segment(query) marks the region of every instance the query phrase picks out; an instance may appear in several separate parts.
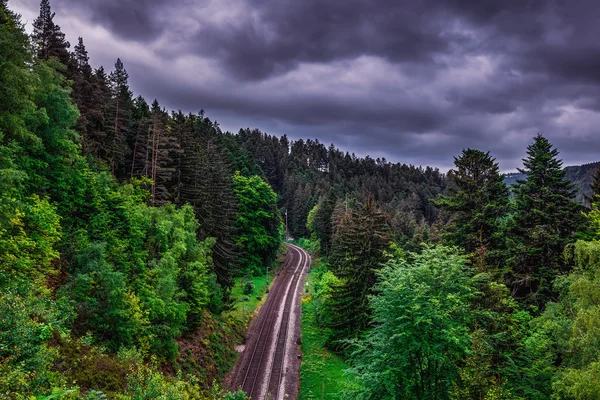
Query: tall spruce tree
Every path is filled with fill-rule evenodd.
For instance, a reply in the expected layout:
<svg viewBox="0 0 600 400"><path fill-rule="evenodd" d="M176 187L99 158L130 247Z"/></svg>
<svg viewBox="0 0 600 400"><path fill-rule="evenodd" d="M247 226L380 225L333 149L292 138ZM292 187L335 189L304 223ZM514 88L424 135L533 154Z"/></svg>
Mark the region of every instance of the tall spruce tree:
<svg viewBox="0 0 600 400"><path fill-rule="evenodd" d="M107 153L106 144L108 140L112 120L109 116L109 110L111 103L111 94L108 77L103 67L101 67L94 71L91 80L92 89L91 93L92 99L81 99L88 105L88 100L91 108L87 109L85 116L86 127L84 131L83 144L84 153L94 156L97 161L105 161Z"/></svg>
<svg viewBox="0 0 600 400"><path fill-rule="evenodd" d="M376 282L376 271L380 269L386 258L384 251L389 247L389 231L385 216L378 209L373 199L370 195L366 202L354 208L346 210L339 221L333 239L330 260L331 271L341 280L341 284L333 287L333 312L331 326L337 339L349 338L365 329L370 321L370 314L368 304L368 299Z"/></svg>
<svg viewBox="0 0 600 400"><path fill-rule="evenodd" d="M152 179L151 196L153 205L164 205L171 199L170 186L171 180L176 171L177 162L179 151L179 144L169 129L169 116L167 112L161 108L157 100L154 100L151 108L152 128L151 126L150 177Z"/></svg>
<svg viewBox="0 0 600 400"><path fill-rule="evenodd" d="M201 227L200 236L205 237L214 237L216 242L213 248L214 271L218 282L224 289L224 296L227 298L238 269L236 262L237 256L237 246L235 242L235 232L237 201L233 193L233 172L229 164L228 158L219 142L220 132L217 125L205 116L202 110L198 116L190 116L190 121L193 125L193 130L187 129L181 140L183 152L181 170L181 185L180 189L181 201L190 203L194 208Z"/></svg>
<svg viewBox="0 0 600 400"><path fill-rule="evenodd" d="M109 77L112 98L108 112L107 118L111 123L107 142L105 159L112 172L117 178L124 179L130 176L130 163L127 162L135 137L132 132L131 125L132 121L131 116L133 108L133 102L132 93L129 88L128 83L129 76L121 60L117 59L114 70Z"/></svg>
<svg viewBox="0 0 600 400"><path fill-rule="evenodd" d="M133 121L132 131L135 136L131 156L130 178L138 178L143 177L150 178L151 137L152 131L152 116L149 105L142 96L138 96L134 101L134 107L132 115Z"/></svg>
<svg viewBox="0 0 600 400"><path fill-rule="evenodd" d="M51 57L56 57L63 65L68 66L71 62L71 58L68 49L70 46L69 42L65 40L65 35L61 30L59 25L55 24L54 20L55 14L51 10L49 0L42 0L40 4L40 13L33 23L33 30L32 39L37 57L42 60L47 60Z"/></svg>
<svg viewBox="0 0 600 400"><path fill-rule="evenodd" d="M448 195L440 195L435 202L437 206L450 213L450 224L444 237L450 244L463 248L477 265L483 265L487 261L497 265L499 261L499 252L504 246L503 236L500 225L500 220L507 215L509 208L509 190L503 181L503 176L499 171L498 163L487 153L473 149L464 149L460 157L455 157L454 162L456 168L449 171L448 177L452 185Z"/></svg>
<svg viewBox="0 0 600 400"><path fill-rule="evenodd" d="M333 214L336 202L336 196L333 190L330 190L320 201L314 217L313 225L316 236L319 241L320 249L323 255L328 256L331 250L333 235Z"/></svg>
<svg viewBox="0 0 600 400"><path fill-rule="evenodd" d="M102 105L98 100L94 94L93 71L89 63L89 57L82 38L79 36L78 43L74 48L72 56L75 72L73 77L72 92L71 96L74 103L78 108L80 115L75 128L82 138L82 148L85 154L88 154L91 140L90 134L93 130L94 118L94 114L102 114L101 109Z"/></svg>
<svg viewBox="0 0 600 400"><path fill-rule="evenodd" d="M176 205L180 205L182 202L181 196L182 180L181 172L184 161L185 154L184 149L185 140L190 137L194 129L192 120L189 118L180 110L177 112L172 112L170 125L171 133L178 146L179 151L174 156L173 165L176 171L172 175L168 185L172 200Z"/></svg>
<svg viewBox="0 0 600 400"><path fill-rule="evenodd" d="M576 233L583 223L582 205L574 201L576 194L574 186L571 182L565 179L565 172L562 168L562 161L557 158L558 152L543 135L538 134L531 145L527 149L527 158L523 159L524 167L518 171L527 175L526 179L517 181L513 187L516 211L508 239L509 243L510 267L507 278L507 282L512 291L513 296L530 304L543 305L550 299L554 298L553 283L557 275L567 272L569 268L563 258L563 252L566 245L574 241Z"/></svg>

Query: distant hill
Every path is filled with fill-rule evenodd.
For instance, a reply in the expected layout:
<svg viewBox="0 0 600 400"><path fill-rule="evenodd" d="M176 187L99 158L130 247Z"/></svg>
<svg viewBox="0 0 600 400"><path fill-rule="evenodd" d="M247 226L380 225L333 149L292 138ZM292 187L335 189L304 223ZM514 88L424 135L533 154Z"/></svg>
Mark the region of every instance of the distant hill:
<svg viewBox="0 0 600 400"><path fill-rule="evenodd" d="M600 161L579 166L569 166L565 168L566 172L566 178L572 181L578 189L577 200L584 203L585 196L591 194L590 185L592 182L593 176L595 172L600 166ZM516 183L520 179L525 179L527 175L519 173L510 173L505 175L504 183L509 186Z"/></svg>

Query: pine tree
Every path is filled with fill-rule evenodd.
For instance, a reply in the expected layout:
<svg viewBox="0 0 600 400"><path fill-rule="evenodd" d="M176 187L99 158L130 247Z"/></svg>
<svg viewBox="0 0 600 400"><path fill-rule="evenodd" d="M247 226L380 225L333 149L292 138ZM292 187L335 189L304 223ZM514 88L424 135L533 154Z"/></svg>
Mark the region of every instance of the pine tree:
<svg viewBox="0 0 600 400"><path fill-rule="evenodd" d="M598 168L594 174L592 183L590 184L591 194L590 196L586 196L586 199L589 205L593 205L599 202L600 202L600 167L598 167Z"/></svg>
<svg viewBox="0 0 600 400"><path fill-rule="evenodd" d="M183 185L182 170L185 160L185 156L184 145L190 141L194 131L194 119L185 115L180 110L177 113L173 112L171 118L171 133L178 146L178 150L174 155L174 161L173 163L175 171L167 185L174 203L178 205L183 204L181 190Z"/></svg>
<svg viewBox="0 0 600 400"><path fill-rule="evenodd" d="M72 99L80 112L80 116L75 127L82 138L82 146L84 153L88 153L89 142L91 141L90 132L93 130L94 118L93 114L102 111L97 109L103 107L94 96L93 70L89 64L89 57L82 38L79 36L78 43L75 47L72 57L74 64L75 72L73 77L72 94Z"/></svg>
<svg viewBox="0 0 600 400"><path fill-rule="evenodd" d="M176 139L172 136L168 126L169 122L169 117L166 111L160 107L158 101L154 100L151 109L151 116L152 122L150 148L150 178L152 179L151 196L153 205L165 205L170 199L169 183L176 170L176 166L179 149L179 145Z"/></svg>
<svg viewBox="0 0 600 400"><path fill-rule="evenodd" d="M111 73L109 78L112 97L109 109L107 119L112 121L111 127L106 145L106 160L116 178L125 179L130 176L130 171L128 167L131 165L127 160L136 137L131 133L131 115L133 108L133 103L132 94L128 85L128 80L129 76L121 60L117 59L115 66L115 70Z"/></svg>
<svg viewBox="0 0 600 400"><path fill-rule="evenodd" d="M389 231L385 217L377 208L373 198L369 197L366 202L346 211L342 216L337 225L333 240L330 259L331 270L343 283L334 287L333 300L333 312L331 328L337 333L333 336L337 339L348 338L365 329L370 321L368 299L376 282L376 271L380 269L385 260L385 251L389 245Z"/></svg>
<svg viewBox="0 0 600 400"><path fill-rule="evenodd" d="M456 169L449 170L448 177L452 184L449 195L440 195L434 204L450 213L451 223L444 237L450 244L461 247L469 254L477 258L472 261L485 262L486 257L491 262L499 266L498 253L503 247L502 235L500 224L502 218L506 216L509 209L509 191L503 180L503 176L499 172L498 163L487 153L473 149L465 149L460 157L455 157L454 162Z"/></svg>
<svg viewBox="0 0 600 400"><path fill-rule="evenodd" d="M89 103L89 107L85 113L85 126L81 120L77 125L78 131L82 132L83 148L84 152L95 157L96 162L106 163L107 155L107 149L106 144L108 140L108 135L111 125L108 117L111 100L111 94L107 75L102 66L93 72L90 82L91 84L91 99L80 99L87 104ZM75 87L72 95L75 96Z"/></svg>
<svg viewBox="0 0 600 400"><path fill-rule="evenodd" d="M290 214L289 221L289 232L291 236L297 238L308 236L308 231L306 227L307 215L314 206L316 202L312 194L313 187L310 183L295 179L291 182L297 182L296 188L291 196L291 204L287 207Z"/></svg>
<svg viewBox="0 0 600 400"><path fill-rule="evenodd" d="M68 66L71 62L71 58L68 49L70 46L69 42L65 40L65 34L61 31L60 26L54 23L54 19L55 13L52 12L49 0L42 0L40 4L40 13L33 24L33 32L32 37L35 50L39 59L43 60L47 60L51 57L56 57L63 65Z"/></svg>
<svg viewBox="0 0 600 400"><path fill-rule="evenodd" d="M89 64L89 58L88 53L83 42L83 38L79 36L78 40L78 44L74 47L74 51L73 58L75 62L77 67L83 74L87 76L91 76L92 70Z"/></svg>
<svg viewBox="0 0 600 400"><path fill-rule="evenodd" d="M132 130L135 136L131 157L130 179L135 177L138 178L143 177L150 178L151 172L150 160L151 158L151 145L150 147L152 132L152 116L149 105L142 96L138 96L134 101L134 108L132 116L133 122Z"/></svg>
<svg viewBox="0 0 600 400"><path fill-rule="evenodd" d="M216 242L213 248L214 270L219 284L225 291L224 296L227 298L238 269L236 262L237 256L237 246L235 242L235 231L237 202L233 192L233 172L229 164L228 159L219 142L220 132L215 124L204 116L205 112L201 111L198 116L191 116L190 120L193 125L193 131L187 130L181 140L184 153L180 172L181 176L181 201L190 203L194 208L200 224L202 237L214 237Z"/></svg>
<svg viewBox="0 0 600 400"><path fill-rule="evenodd" d="M565 172L562 168L562 162L557 158L558 152L545 137L539 134L527 149L527 158L523 160L524 168L518 171L528 176L525 180L520 180L513 186L516 211L510 232L508 236L511 268L507 277L508 286L512 289L512 295L531 304L544 305L548 299L554 298L553 283L557 275L568 271L568 267L563 258L563 251L566 245L574 241L574 234L583 224L582 205L574 201L576 194L574 185L565 179Z"/></svg>
<svg viewBox="0 0 600 400"><path fill-rule="evenodd" d="M333 235L333 214L336 202L336 197L334 192L331 190L320 200L313 222L315 233L319 241L320 249L324 256L328 256L331 250Z"/></svg>

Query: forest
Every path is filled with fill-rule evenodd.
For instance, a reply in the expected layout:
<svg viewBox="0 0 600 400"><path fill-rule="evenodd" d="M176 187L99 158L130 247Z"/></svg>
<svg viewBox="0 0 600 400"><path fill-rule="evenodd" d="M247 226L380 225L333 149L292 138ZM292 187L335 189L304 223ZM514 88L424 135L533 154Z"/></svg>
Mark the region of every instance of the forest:
<svg viewBox="0 0 600 400"><path fill-rule="evenodd" d="M91 66L82 37L73 48L54 19L49 0L42 0L31 36L5 0L0 0L0 399L246 399L244 392L230 392L220 383L235 359L234 344L243 337L246 322L236 317L235 286L276 267L286 236L311 251L317 264L311 312L328 351L340 357L348 366L339 399L599 399L600 389L600 168L594 163L580 170L564 169L557 149L541 134L531 139L522 167L509 183L492 154L484 150L464 149L449 172L357 156L312 139L292 140L248 128L226 133L201 110L195 114L169 110L132 92L126 67L118 57L111 72Z"/></svg>

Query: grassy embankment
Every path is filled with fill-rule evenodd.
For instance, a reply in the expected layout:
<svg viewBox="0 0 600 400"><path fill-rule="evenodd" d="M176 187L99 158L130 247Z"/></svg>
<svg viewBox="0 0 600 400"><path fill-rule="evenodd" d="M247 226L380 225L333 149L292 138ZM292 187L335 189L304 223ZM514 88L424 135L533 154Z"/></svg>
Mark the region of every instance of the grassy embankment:
<svg viewBox="0 0 600 400"><path fill-rule="evenodd" d="M306 278L308 292L304 294L302 301L302 347L303 357L300 369L300 379L299 400L320 399L318 400L341 399L342 390L350 383L349 378L344 371L349 367L341 358L327 350L324 345L324 337L317 323L315 311L316 305L314 298L314 285L321 273L318 266L319 262L316 258L312 269Z"/></svg>

